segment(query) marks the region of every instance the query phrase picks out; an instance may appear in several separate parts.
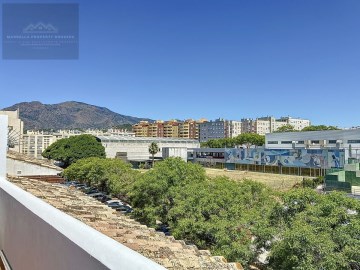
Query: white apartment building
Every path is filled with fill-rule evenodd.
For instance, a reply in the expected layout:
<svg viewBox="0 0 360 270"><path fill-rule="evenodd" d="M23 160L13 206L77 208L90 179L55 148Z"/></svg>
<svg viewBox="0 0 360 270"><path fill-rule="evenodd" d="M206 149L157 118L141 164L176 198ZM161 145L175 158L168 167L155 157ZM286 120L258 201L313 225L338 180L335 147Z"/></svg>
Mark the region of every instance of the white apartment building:
<svg viewBox="0 0 360 270"><path fill-rule="evenodd" d="M233 138L241 134L242 132L242 125L241 121L238 121L230 120L229 123L230 132L229 130L230 138Z"/></svg>
<svg viewBox="0 0 360 270"><path fill-rule="evenodd" d="M4 115L8 116L8 147L12 150L17 152L21 152L21 139L23 134L24 126L23 122L19 117L19 110L15 110L17 111L0 111L0 115Z"/></svg>
<svg viewBox="0 0 360 270"><path fill-rule="evenodd" d="M44 150L53 143L59 139L59 138L55 137L57 136L38 133L37 134L31 133L33 134L25 134L23 135L22 144L22 153L28 156L34 157L38 159L43 159L42 155L41 155Z"/></svg>
<svg viewBox="0 0 360 270"><path fill-rule="evenodd" d="M279 119L272 117L262 117L254 120L252 119L242 119L241 122L242 129L242 133L256 133L260 135L263 135L277 131L281 127L287 125L293 125L295 130L301 130L305 127L310 126L310 120L298 118L286 117L282 117Z"/></svg>

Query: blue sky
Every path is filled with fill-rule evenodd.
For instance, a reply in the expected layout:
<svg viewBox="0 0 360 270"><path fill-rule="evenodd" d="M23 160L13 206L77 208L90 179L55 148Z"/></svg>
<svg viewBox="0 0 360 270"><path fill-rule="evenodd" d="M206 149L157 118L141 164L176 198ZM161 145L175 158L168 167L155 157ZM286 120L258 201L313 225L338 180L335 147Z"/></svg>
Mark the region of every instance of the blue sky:
<svg viewBox="0 0 360 270"><path fill-rule="evenodd" d="M360 126L358 108L360 99L360 0L333 1L329 0L277 0L273 1L263 0L170 0L79 0L80 18L80 60L0 60L0 108L24 101L40 101L44 103L56 103L73 100L106 107L121 114L157 119L216 118L240 119L244 117L257 117L269 115L303 117L311 120L315 124L337 125L341 127ZM12 0L11 3L32 3L32 1ZM51 1L58 3L68 3L68 1ZM38 0L37 3L50 3Z"/></svg>

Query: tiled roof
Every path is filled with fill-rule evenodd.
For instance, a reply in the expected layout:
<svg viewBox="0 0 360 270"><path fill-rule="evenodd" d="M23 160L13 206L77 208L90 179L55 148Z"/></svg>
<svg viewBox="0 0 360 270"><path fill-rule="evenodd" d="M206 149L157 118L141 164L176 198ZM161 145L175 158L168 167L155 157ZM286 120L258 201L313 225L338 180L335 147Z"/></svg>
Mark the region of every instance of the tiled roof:
<svg viewBox="0 0 360 270"><path fill-rule="evenodd" d="M36 158L28 156L24 154L9 150L7 153L7 158L10 158L15 160L22 161L33 164L49 168L54 169L59 171L59 172L63 170L63 169L59 167L54 165L51 161L45 160L36 159Z"/></svg>
<svg viewBox="0 0 360 270"><path fill-rule="evenodd" d="M117 212L92 198L75 189L71 189L58 185L51 184L23 178L9 178L9 180L21 188L37 197L42 199L51 205L77 219L139 253L171 270L199 269L216 270L242 270L240 263L227 263L224 257L220 256L211 256L210 252L206 250L198 250L196 246L190 245L186 245L184 241L176 240L171 236L165 236L163 233L157 232L153 229L139 223L125 215Z"/></svg>

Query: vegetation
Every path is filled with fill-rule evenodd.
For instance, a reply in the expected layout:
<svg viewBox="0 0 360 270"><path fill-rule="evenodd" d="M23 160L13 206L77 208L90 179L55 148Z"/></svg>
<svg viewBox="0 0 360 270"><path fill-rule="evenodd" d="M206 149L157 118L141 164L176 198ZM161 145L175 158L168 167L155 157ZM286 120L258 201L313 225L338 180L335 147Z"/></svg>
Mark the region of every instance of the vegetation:
<svg viewBox="0 0 360 270"><path fill-rule="evenodd" d="M269 263L272 269L332 269L337 270L358 269L360 260L360 205L359 201L349 198L340 193L334 192L327 195L320 195L313 190L305 189L299 189L282 194L282 203L277 205L273 210L274 214L272 218L274 226L278 226L281 230L273 244L271 251Z"/></svg>
<svg viewBox="0 0 360 270"><path fill-rule="evenodd" d="M152 156L152 166L154 166L154 158L155 156L160 150L157 144L158 143L152 142L149 147L149 152Z"/></svg>
<svg viewBox="0 0 360 270"><path fill-rule="evenodd" d="M124 129L122 130L132 131L132 125L130 124L122 124L120 125L116 125L111 128L115 129L119 129L121 130Z"/></svg>
<svg viewBox="0 0 360 270"><path fill-rule="evenodd" d="M164 161L155 164L154 169L149 171L144 174L136 182L130 195L132 205L136 208L135 216L141 221L151 225L155 225L156 220L167 223L167 218L168 212L174 205L174 198L179 189L192 182L204 182L206 178L204 169L200 165L190 163L188 164L179 158L169 158Z"/></svg>
<svg viewBox="0 0 360 270"><path fill-rule="evenodd" d="M209 140L208 141L201 144L201 147L220 148L229 147L227 148L232 148L236 146L245 145L249 148L253 145L258 146L265 144L265 136L254 133L243 133L234 138L213 139Z"/></svg>
<svg viewBox="0 0 360 270"><path fill-rule="evenodd" d="M271 270L304 269L316 270L320 269L335 270L356 269L360 261L360 202L337 192L325 195L319 194L310 188L299 188L284 192L275 191L261 183L245 180L241 182L232 181L226 177L207 178L203 168L197 164L187 163L178 158L170 158L155 164L153 169L141 174L131 169L129 165L120 160L112 159L90 158L76 161L63 172L70 179L76 179L106 189L111 193L126 196L134 209L134 217L147 225L154 226L159 222L169 227L175 237L196 245L202 249L209 249L214 255L223 255L230 261L240 261L246 269L250 269L250 265L256 264L258 268ZM321 182L321 178L311 181L305 180L303 184L312 187ZM269 254L267 261L260 261L259 255Z"/></svg>
<svg viewBox="0 0 360 270"><path fill-rule="evenodd" d="M127 195L131 190L134 183L140 173L132 169L131 165L119 159L105 159L94 157L79 160L64 170L63 175L66 179L77 180L90 186L94 186L102 190L107 191L113 195L117 195L122 197Z"/></svg>
<svg viewBox="0 0 360 270"><path fill-rule="evenodd" d="M315 131L332 130L338 130L340 129L334 126L318 125L312 125L307 127L306 127L301 130L304 131Z"/></svg>
<svg viewBox="0 0 360 270"><path fill-rule="evenodd" d="M63 167L65 168L78 160L89 157L94 157L105 158L105 150L100 141L95 137L91 135L80 135L76 136L73 136L69 138L61 139L52 144L43 151L42 156L48 159L52 159L63 163Z"/></svg>
<svg viewBox="0 0 360 270"><path fill-rule="evenodd" d="M294 132L296 131L293 125L288 124L283 126L282 126L278 128L275 132L275 133L286 132Z"/></svg>

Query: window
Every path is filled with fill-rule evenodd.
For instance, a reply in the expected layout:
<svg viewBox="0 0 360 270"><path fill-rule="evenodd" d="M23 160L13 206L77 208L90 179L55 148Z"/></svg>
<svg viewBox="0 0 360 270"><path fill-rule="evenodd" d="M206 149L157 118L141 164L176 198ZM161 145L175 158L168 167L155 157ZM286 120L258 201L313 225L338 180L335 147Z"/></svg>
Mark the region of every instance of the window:
<svg viewBox="0 0 360 270"><path fill-rule="evenodd" d="M281 141L281 144L292 144L292 141Z"/></svg>
<svg viewBox="0 0 360 270"><path fill-rule="evenodd" d="M304 144L304 141L299 141L296 143L300 144Z"/></svg>
<svg viewBox="0 0 360 270"><path fill-rule="evenodd" d="M319 144L321 142L318 140L312 140L311 143L315 144Z"/></svg>
<svg viewBox="0 0 360 270"><path fill-rule="evenodd" d="M349 145L350 144L353 143L357 144L355 143L360 143L360 140L348 140Z"/></svg>
<svg viewBox="0 0 360 270"><path fill-rule="evenodd" d="M337 141L335 140L329 140L328 143L331 144L336 144Z"/></svg>

